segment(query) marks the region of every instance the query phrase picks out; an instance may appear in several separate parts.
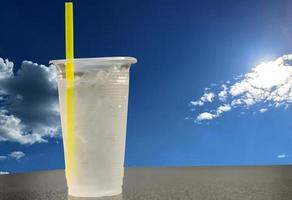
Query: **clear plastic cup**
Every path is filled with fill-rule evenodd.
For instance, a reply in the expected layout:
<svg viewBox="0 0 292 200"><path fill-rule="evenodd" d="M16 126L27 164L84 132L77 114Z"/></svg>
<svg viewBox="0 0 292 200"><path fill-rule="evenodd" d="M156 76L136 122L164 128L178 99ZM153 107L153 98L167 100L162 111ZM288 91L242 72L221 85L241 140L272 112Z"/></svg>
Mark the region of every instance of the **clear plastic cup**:
<svg viewBox="0 0 292 200"><path fill-rule="evenodd" d="M66 60L54 60L49 62L56 66L58 73L58 86L62 129L65 155L66 175L69 195L83 197L96 197L116 195L121 193L122 189L124 170L124 162L126 131L128 100L129 78L129 71L131 64L136 63L137 59L130 57L106 57L104 58L94 58L74 59L74 102L73 106L74 132L74 149L68 149L66 145L66 121L67 117L66 108L66 79L65 66ZM69 150L74 158L70 167L71 174L67 173L68 169L68 156Z"/></svg>

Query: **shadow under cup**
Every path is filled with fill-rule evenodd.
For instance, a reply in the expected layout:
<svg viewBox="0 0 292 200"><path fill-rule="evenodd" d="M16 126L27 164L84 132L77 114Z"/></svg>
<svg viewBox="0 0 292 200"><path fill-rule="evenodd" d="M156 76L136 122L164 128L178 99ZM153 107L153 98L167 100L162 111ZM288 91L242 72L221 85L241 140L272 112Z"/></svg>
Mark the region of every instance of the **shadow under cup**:
<svg viewBox="0 0 292 200"><path fill-rule="evenodd" d="M66 169L66 176L69 195L83 197L96 197L116 195L122 193L122 187L124 171L123 165L124 161L126 131L128 102L129 80L129 70L131 65L137 62L136 58L128 57L108 57L104 58L96 58L74 59L74 85L72 95L68 100L68 83L66 79L66 60L55 60L50 62L56 66L58 73L58 87L61 117ZM68 109L71 109L72 116L68 116ZM67 133L71 124L73 131ZM68 117L73 120L68 123ZM70 103L71 107L67 107Z"/></svg>

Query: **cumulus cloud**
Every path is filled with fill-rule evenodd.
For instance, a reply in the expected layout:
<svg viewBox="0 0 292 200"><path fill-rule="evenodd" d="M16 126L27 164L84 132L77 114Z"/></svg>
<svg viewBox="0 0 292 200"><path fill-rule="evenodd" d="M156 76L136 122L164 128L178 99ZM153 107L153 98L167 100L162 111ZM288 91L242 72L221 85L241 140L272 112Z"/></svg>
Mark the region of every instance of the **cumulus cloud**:
<svg viewBox="0 0 292 200"><path fill-rule="evenodd" d="M284 154L279 154L281 155L277 155L278 160L279 159L282 159L288 157L288 155Z"/></svg>
<svg viewBox="0 0 292 200"><path fill-rule="evenodd" d="M7 156L0 156L0 161L7 159Z"/></svg>
<svg viewBox="0 0 292 200"><path fill-rule="evenodd" d="M201 107L205 106L205 102L213 103L211 104L217 108L214 109L204 108L204 112L198 113L195 117L195 121L211 120L220 116L225 112L227 112L239 107L242 108L249 108L257 104L263 107L258 110L262 113L269 111L266 107L272 107L277 108L282 106L287 109L292 103L292 53L278 58L274 61L262 63L256 66L248 73L238 76L231 81L226 81L224 84L218 85L218 88L213 88L216 92L210 91L206 92L197 100L191 101L191 105L194 107L201 106Z"/></svg>
<svg viewBox="0 0 292 200"><path fill-rule="evenodd" d="M48 66L41 65L28 61L23 61L21 66L15 75L13 71L14 64L8 60L4 60L0 58L0 142L3 141L17 142L21 144L30 144L46 142L47 138L60 136L60 123L58 107L56 76L56 70L54 66Z"/></svg>
<svg viewBox="0 0 292 200"><path fill-rule="evenodd" d="M10 174L9 173L9 172L4 171L0 171L0 175Z"/></svg>
<svg viewBox="0 0 292 200"><path fill-rule="evenodd" d="M194 106L202 106L205 104L203 102L199 100L200 101L191 101L190 104Z"/></svg>
<svg viewBox="0 0 292 200"><path fill-rule="evenodd" d="M198 121L206 120L210 120L216 117L216 115L206 112L202 112L204 113L199 114L197 118Z"/></svg>
<svg viewBox="0 0 292 200"><path fill-rule="evenodd" d="M10 157L14 159L18 160L25 156L25 154L23 152L19 151L15 151L11 153L10 152L9 157Z"/></svg>
<svg viewBox="0 0 292 200"><path fill-rule="evenodd" d="M224 101L222 102L226 101L227 96L228 94L228 90L227 92L228 87L224 84L222 85L222 89L219 93L218 96L220 101Z"/></svg>
<svg viewBox="0 0 292 200"><path fill-rule="evenodd" d="M227 104L225 104L220 106L216 109L215 113L213 110L212 113L208 112L204 112L199 114L195 120L195 122L198 122L206 120L211 120L220 116L221 116L222 113L227 112L231 110L231 106Z"/></svg>
<svg viewBox="0 0 292 200"><path fill-rule="evenodd" d="M220 106L217 108L217 114L219 115L223 113L223 112L227 112L231 110L231 106L227 104Z"/></svg>
<svg viewBox="0 0 292 200"><path fill-rule="evenodd" d="M0 79L7 78L7 77L11 77L13 74L13 63L8 61L8 59L4 60L1 57L0 60Z"/></svg>
<svg viewBox="0 0 292 200"><path fill-rule="evenodd" d="M267 108L263 108L258 111L262 113L269 111L268 110Z"/></svg>
<svg viewBox="0 0 292 200"><path fill-rule="evenodd" d="M206 92L208 93L204 93L204 95L199 99L203 102L212 102L215 97L215 94L211 92Z"/></svg>
<svg viewBox="0 0 292 200"><path fill-rule="evenodd" d="M25 153L24 153L20 151L16 151L12 152L4 156L2 156L4 155L0 156L0 161L2 160L6 160L10 158L13 159L18 160L25 156Z"/></svg>
<svg viewBox="0 0 292 200"><path fill-rule="evenodd" d="M202 106L207 102L211 103L214 99L216 95L212 92L206 92L211 89L209 88L205 88L205 92L201 98L199 100L195 101L191 101L190 104L194 106Z"/></svg>

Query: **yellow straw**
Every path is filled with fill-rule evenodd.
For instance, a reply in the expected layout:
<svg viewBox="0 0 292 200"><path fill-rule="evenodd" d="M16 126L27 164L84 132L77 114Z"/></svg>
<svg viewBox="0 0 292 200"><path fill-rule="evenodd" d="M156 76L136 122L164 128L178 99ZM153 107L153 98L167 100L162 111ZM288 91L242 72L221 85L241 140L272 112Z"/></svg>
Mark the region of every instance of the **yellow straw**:
<svg viewBox="0 0 292 200"><path fill-rule="evenodd" d="M65 147L66 173L67 178L71 180L74 169L74 147L75 149L74 140L74 44L73 31L74 33L73 24L73 2L65 2L65 22L66 44L66 113L67 119L65 143Z"/></svg>

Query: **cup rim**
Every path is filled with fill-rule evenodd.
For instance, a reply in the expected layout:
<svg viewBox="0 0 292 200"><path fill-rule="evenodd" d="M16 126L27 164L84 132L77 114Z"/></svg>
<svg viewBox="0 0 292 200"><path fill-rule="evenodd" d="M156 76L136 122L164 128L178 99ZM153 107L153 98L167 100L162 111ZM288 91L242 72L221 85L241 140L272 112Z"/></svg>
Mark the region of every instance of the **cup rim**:
<svg viewBox="0 0 292 200"><path fill-rule="evenodd" d="M102 64L132 64L137 63L137 59L133 57L121 56L119 56L115 57L102 57L84 58L73 58L74 64L83 65ZM65 64L67 60L65 59L58 59L56 60L51 60L50 59L49 64L59 65L57 64Z"/></svg>

